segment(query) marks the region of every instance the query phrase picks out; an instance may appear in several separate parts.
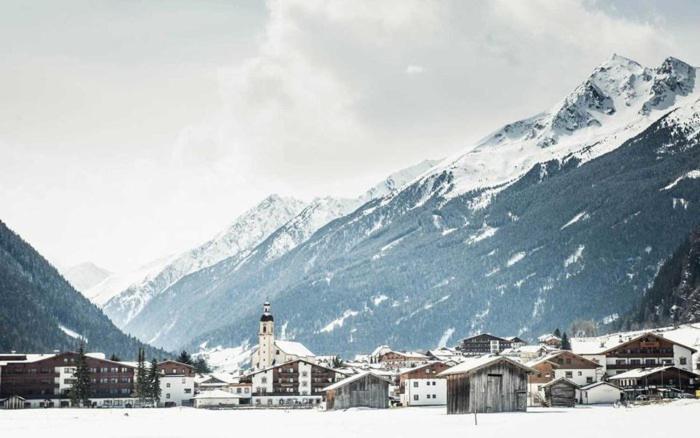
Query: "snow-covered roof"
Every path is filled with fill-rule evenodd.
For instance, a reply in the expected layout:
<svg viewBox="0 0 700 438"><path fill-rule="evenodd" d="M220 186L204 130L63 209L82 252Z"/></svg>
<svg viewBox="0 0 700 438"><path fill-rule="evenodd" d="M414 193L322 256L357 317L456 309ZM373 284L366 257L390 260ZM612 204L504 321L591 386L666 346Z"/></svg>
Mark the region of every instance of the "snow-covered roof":
<svg viewBox="0 0 700 438"><path fill-rule="evenodd" d="M223 384L230 384L237 383L239 379L235 376L231 374L225 373L211 373L207 374L204 374L200 377L194 379L198 384L207 385L213 385L211 384L218 385L215 383L204 383L210 379L214 379L219 381Z"/></svg>
<svg viewBox="0 0 700 438"><path fill-rule="evenodd" d="M12 359L0 361L0 365L5 365L9 363L31 363L47 359L49 359L68 352L63 352L59 353L37 354L20 354L16 353L8 354L0 354L2 356L6 358L13 357ZM92 352L84 354L88 357L114 363L121 363L107 360L105 354L100 352Z"/></svg>
<svg viewBox="0 0 700 438"><path fill-rule="evenodd" d="M599 381L587 385L580 388L582 390L589 390L602 385L610 386L616 389L621 390L621 388L614 384L606 381Z"/></svg>
<svg viewBox="0 0 700 438"><path fill-rule="evenodd" d="M293 355L299 357L312 357L315 355L300 342L290 341L275 340L275 346L285 353L289 355Z"/></svg>
<svg viewBox="0 0 700 438"><path fill-rule="evenodd" d="M641 378L660 372L665 371L672 368L676 368L670 365L668 366L657 367L651 368L638 368L627 371L623 373L612 376L608 379L613 380L627 379L636 378Z"/></svg>
<svg viewBox="0 0 700 438"><path fill-rule="evenodd" d="M235 394L230 392L217 389L203 392L193 397L196 399L236 399L241 398L241 395Z"/></svg>
<svg viewBox="0 0 700 438"><path fill-rule="evenodd" d="M589 363L597 367L601 367L602 365L596 363L590 360L575 353L569 351L563 350L557 350L559 351L551 352L544 356L538 358L526 363L527 366L534 367L534 366L547 361L552 361L559 356L567 352L568 352L576 356L581 360ZM553 362L554 365L559 366L560 364L556 362Z"/></svg>
<svg viewBox="0 0 700 438"><path fill-rule="evenodd" d="M566 378L567 377L560 377L558 378L553 380L541 386L544 387L548 387L561 382L566 383L576 388L580 388L580 386L571 380Z"/></svg>
<svg viewBox="0 0 700 438"><path fill-rule="evenodd" d="M561 338L553 334L549 333L550 334L545 334L538 337L538 341L541 342L545 342L545 341L554 339L555 340L561 340Z"/></svg>
<svg viewBox="0 0 700 438"><path fill-rule="evenodd" d="M350 376L346 378L324 388L323 391L333 390L346 385L362 378L368 375L371 375L379 379L388 383L392 383L384 377L379 375L372 371L363 371L363 372Z"/></svg>
<svg viewBox="0 0 700 438"><path fill-rule="evenodd" d="M694 325L688 325L685 330L670 330L666 331L664 329L617 333L597 337L583 338L572 338L571 343L572 349L575 353L589 355L603 354L610 350L638 339L644 336L656 336L667 340L673 343L697 352L698 350L681 342L687 338L692 341L693 336L682 336L688 331L692 331L695 336L695 340L691 343L696 346L700 340L700 325L695 324L699 327L694 327Z"/></svg>
<svg viewBox="0 0 700 438"><path fill-rule="evenodd" d="M385 353L392 351L390 347L387 345L380 345L374 349L370 355L371 356L378 356Z"/></svg>
<svg viewBox="0 0 700 438"><path fill-rule="evenodd" d="M515 366L525 370L530 373L535 373L537 371L519 362L507 357L498 355L486 355L480 357L466 360L461 363L442 372L437 376L443 376L475 372L480 369L497 363L503 361L507 362Z"/></svg>

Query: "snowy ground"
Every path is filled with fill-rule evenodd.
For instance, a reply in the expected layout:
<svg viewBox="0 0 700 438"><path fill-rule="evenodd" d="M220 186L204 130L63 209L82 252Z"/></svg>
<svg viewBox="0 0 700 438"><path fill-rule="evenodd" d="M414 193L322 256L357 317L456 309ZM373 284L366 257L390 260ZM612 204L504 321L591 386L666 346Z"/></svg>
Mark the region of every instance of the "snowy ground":
<svg viewBox="0 0 700 438"><path fill-rule="evenodd" d="M547 431L553 431L568 438L636 436L651 437L693 436L700 415L700 400L682 400L666 405L616 409L610 406L580 407L572 409L544 408L530 409L527 413L483 414L478 416L478 425L474 426L474 418L470 415L447 416L444 408L401 408L386 410L356 410L329 412L314 411L246 410L211 411L186 408L131 410L79 410L65 409L0 411L0 436L44 436L77 438L90 436L113 437L231 437L263 433L267 436L302 437L331 437L335 438L389 436L414 437L438 436L513 437L540 437Z"/></svg>

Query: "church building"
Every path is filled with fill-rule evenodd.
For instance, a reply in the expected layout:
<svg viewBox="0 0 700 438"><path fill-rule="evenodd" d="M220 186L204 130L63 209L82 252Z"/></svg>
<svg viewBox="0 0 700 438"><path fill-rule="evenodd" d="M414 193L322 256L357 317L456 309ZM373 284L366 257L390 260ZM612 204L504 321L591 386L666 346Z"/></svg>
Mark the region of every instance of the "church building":
<svg viewBox="0 0 700 438"><path fill-rule="evenodd" d="M270 303L266 301L263 306L263 311L260 321L258 334L259 338L258 348L253 355L252 360L252 368L260 370L291 361L302 359L311 362L315 362L315 355L302 344L298 342L277 340L275 339L274 322Z"/></svg>

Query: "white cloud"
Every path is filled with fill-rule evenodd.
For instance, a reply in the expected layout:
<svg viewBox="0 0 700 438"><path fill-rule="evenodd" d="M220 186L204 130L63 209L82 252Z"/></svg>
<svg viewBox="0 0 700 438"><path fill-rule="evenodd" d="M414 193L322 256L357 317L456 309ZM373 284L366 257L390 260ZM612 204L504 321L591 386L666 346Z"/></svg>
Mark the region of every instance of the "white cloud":
<svg viewBox="0 0 700 438"><path fill-rule="evenodd" d="M0 26L0 36L27 43L11 60L0 59L0 92L7 98L0 102L0 216L25 234L39 248L69 264L89 259L111 268L132 257L141 262L184 247L213 233L270 191L307 197L330 194L347 195L359 192L389 172L427 158L450 155L504 123L545 110L560 99L614 52L654 66L669 54L699 64L698 27L686 22L679 34L673 20L634 20L603 10L597 2L572 0L546 1L390 1L293 0L267 2L266 18L232 43L218 33L201 32L215 20L219 31L231 26L222 18L229 10L206 11L206 3L189 4L197 13L159 12L156 4L140 20L131 20L127 12L117 20L108 19L110 33L93 32L95 24L67 28L49 14L22 33L25 26ZM112 51L115 36L129 36L128 52ZM164 37L140 43L155 28L163 29ZM71 22L80 23L80 10L74 10ZM231 32L240 34L246 23L239 23ZM102 23L90 14L84 23ZM31 19L22 9L23 23ZM103 19L114 15L94 14Z"/></svg>

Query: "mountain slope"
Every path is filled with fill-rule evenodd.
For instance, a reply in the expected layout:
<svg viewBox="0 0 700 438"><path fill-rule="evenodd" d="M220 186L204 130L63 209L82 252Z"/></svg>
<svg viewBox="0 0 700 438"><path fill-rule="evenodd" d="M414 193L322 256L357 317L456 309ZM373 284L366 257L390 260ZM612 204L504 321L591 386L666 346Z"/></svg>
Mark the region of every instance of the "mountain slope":
<svg viewBox="0 0 700 438"><path fill-rule="evenodd" d="M227 258L216 265L202 269L185 276L165 289L133 318L123 326L124 330L142 339L167 348L176 346L190 338L190 333L200 331L205 327L210 329L227 322L224 318L192 318L192 309L200 309L199 303L212 285L217 284L236 274L241 269L248 271L260 269L287 253L306 240L324 225L355 210L368 199L391 194L433 167L438 161L426 160L418 164L394 173L359 197L355 199L318 198L306 205L298 214L276 230L242 257L236 256Z"/></svg>
<svg viewBox="0 0 700 438"><path fill-rule="evenodd" d="M176 257L156 274L147 277L140 283L131 285L124 291L110 299L104 307L105 313L119 326L129 331L128 324L151 300L185 275L207 267L229 257L244 258L252 248L276 229L298 213L304 204L299 200L272 195L239 217L233 224L209 241ZM157 334L145 340L155 343Z"/></svg>
<svg viewBox="0 0 700 438"><path fill-rule="evenodd" d="M91 262L86 262L73 266L61 271L62 274L75 289L83 293L98 284L111 275L111 272L98 266Z"/></svg>
<svg viewBox="0 0 700 438"><path fill-rule="evenodd" d="M463 154L444 162L398 192L370 202L350 214L329 223L289 253L264 266L244 265L234 272L221 269L199 293L198 306L211 322L201 326L189 320L189 334L229 320L229 324L196 337L189 344L193 347L203 343L239 346L254 334L259 303L266 298L274 299L278 320L289 335L305 342L315 351L354 353L387 342L398 347L418 348L437 343L446 336L460 337L482 330L513 333L528 337L557 325L566 327L576 316L600 320L628 311L648 288L660 265L698 222L700 214L698 179L685 177L700 168L697 144L698 98L694 68L670 57L657 69L648 69L617 55L593 71L593 75L550 111L503 128Z"/></svg>
<svg viewBox="0 0 700 438"><path fill-rule="evenodd" d="M87 348L91 351L101 351L108 354L114 353L123 358L135 357L138 348L143 345L135 339L120 332L101 311L74 289L44 258L0 221L0 316L0 351L49 352L55 349L75 349L81 337L87 341ZM146 346L149 355L164 356L164 352Z"/></svg>
<svg viewBox="0 0 700 438"><path fill-rule="evenodd" d="M621 322L620 326L626 330L642 327L656 327L673 324L695 323L700 321L700 228L696 228L663 265L660 269L651 288L647 291L638 307L625 318Z"/></svg>

